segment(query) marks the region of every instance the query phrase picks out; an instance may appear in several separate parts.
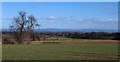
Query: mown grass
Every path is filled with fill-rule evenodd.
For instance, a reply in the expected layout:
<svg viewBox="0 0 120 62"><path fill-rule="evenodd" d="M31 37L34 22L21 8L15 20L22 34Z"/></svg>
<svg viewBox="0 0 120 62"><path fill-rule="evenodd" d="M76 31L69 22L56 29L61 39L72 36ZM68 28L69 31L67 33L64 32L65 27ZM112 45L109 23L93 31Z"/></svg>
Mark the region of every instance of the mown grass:
<svg viewBox="0 0 120 62"><path fill-rule="evenodd" d="M118 45L116 44L56 44L58 45L52 44L38 44L36 45L30 44L26 45L3 45L2 50L3 48L2 52L3 56L2 54L2 59L5 60L103 60L116 59L118 54Z"/></svg>

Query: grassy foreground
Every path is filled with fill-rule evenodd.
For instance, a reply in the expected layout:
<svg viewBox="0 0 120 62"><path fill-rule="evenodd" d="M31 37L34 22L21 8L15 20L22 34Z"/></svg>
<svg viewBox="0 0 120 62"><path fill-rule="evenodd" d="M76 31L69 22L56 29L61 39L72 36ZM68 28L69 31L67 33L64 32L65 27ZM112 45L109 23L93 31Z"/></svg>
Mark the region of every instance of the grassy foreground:
<svg viewBox="0 0 120 62"><path fill-rule="evenodd" d="M116 44L56 44L58 45L52 44L38 44L36 45L30 44L28 45L3 45L2 48L3 49L2 52L3 56L2 54L2 59L5 60L110 60L108 59L112 60L117 58L118 49L118 45Z"/></svg>

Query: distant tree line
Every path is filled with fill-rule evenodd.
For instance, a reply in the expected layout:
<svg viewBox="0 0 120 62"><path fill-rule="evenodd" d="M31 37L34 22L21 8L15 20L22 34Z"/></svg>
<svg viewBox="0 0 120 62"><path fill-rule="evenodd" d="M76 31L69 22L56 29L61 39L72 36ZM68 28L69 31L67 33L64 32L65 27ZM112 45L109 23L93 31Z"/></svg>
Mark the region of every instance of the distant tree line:
<svg viewBox="0 0 120 62"><path fill-rule="evenodd" d="M35 33L32 32L30 36L30 39L31 37L33 41L34 40L37 38L46 36L53 37L63 37L70 38L83 39L110 39L119 40L120 39L120 35L119 37L120 33L116 33L118 32L114 33L102 32L84 32L86 33L78 32L33 32ZM8 34L9 33L10 34L15 32L3 32L3 34Z"/></svg>
<svg viewBox="0 0 120 62"><path fill-rule="evenodd" d="M52 37L56 38L60 37L58 38L68 38L81 39L93 39L106 40L120 40L120 33L115 33L101 32L84 32L86 33L78 32L33 32L29 34L29 38L30 37L27 41L41 41L42 40L43 41L47 39L48 38L52 38ZM9 44L8 40L11 41L13 41L13 39L9 40L11 39L8 37L12 37L11 34L15 33L13 32L2 32L3 36L2 35L3 39L4 42ZM9 35L11 36L8 36ZM8 42L5 42L6 41Z"/></svg>
<svg viewBox="0 0 120 62"><path fill-rule="evenodd" d="M79 32L46 32L42 33L37 33L41 35L43 34L46 35L50 37L63 37L70 38L83 39L107 39L116 40L120 40L120 35L119 37L120 33L115 33L101 32L87 32L83 33Z"/></svg>

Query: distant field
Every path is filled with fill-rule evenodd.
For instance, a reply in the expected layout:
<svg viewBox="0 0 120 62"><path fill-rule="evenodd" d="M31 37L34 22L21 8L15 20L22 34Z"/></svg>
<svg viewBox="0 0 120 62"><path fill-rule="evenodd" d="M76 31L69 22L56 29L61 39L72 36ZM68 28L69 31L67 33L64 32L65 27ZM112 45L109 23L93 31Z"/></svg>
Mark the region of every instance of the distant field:
<svg viewBox="0 0 120 62"><path fill-rule="evenodd" d="M82 40L82 39L69 38L56 38L52 37L54 38L47 38L48 41L72 41L75 40L73 41Z"/></svg>
<svg viewBox="0 0 120 62"><path fill-rule="evenodd" d="M3 51L3 55L2 56L3 60L113 60L117 59L118 51L118 44L29 44L27 45L3 45L2 47Z"/></svg>
<svg viewBox="0 0 120 62"><path fill-rule="evenodd" d="M81 39L69 38L47 38L47 41L56 41L65 42L69 42L73 41L71 42L75 41L88 42L119 42L115 40L107 40L97 39L99 40L95 39L96 40L91 39L87 40L89 39Z"/></svg>
<svg viewBox="0 0 120 62"><path fill-rule="evenodd" d="M50 43L54 44L52 43L59 44L116 44L120 43L119 41L115 40L92 40L88 39L90 40L86 39L79 39L65 38L50 38L44 41L32 41L31 44L37 44L48 43L46 44Z"/></svg>

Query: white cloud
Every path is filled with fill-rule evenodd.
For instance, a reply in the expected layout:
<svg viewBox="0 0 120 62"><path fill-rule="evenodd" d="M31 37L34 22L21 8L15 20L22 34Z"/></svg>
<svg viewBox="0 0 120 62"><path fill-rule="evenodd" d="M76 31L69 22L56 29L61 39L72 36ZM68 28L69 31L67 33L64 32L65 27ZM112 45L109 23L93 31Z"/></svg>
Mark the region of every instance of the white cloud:
<svg viewBox="0 0 120 62"><path fill-rule="evenodd" d="M110 19L102 19L98 21L102 21L107 22L113 22L111 21L116 22L117 20L118 19L113 19L109 18Z"/></svg>
<svg viewBox="0 0 120 62"><path fill-rule="evenodd" d="M93 18L89 19L84 19L80 18L79 20L78 18L78 21L82 21L80 22L85 21L94 22L92 21L97 22L101 21L104 22L109 22L114 21L112 22L117 21L119 20L115 19L110 19L112 18L104 19L98 19L100 18L96 19Z"/></svg>
<svg viewBox="0 0 120 62"><path fill-rule="evenodd" d="M81 19L81 18L77 20L79 21L75 23L77 24L74 24L84 29L95 29L93 28L102 29L118 29L118 21L119 20L110 18L106 19L93 19L95 18L91 19Z"/></svg>
<svg viewBox="0 0 120 62"><path fill-rule="evenodd" d="M54 16L50 16L46 19L51 20L55 20L57 18Z"/></svg>
<svg viewBox="0 0 120 62"><path fill-rule="evenodd" d="M58 16L60 17L56 16L49 16L47 17L37 18L38 20L51 22L51 23L55 22L66 21L72 20L74 17L75 16Z"/></svg>

